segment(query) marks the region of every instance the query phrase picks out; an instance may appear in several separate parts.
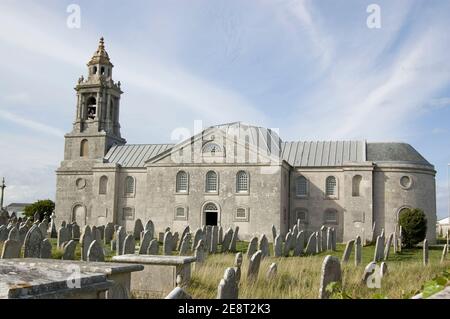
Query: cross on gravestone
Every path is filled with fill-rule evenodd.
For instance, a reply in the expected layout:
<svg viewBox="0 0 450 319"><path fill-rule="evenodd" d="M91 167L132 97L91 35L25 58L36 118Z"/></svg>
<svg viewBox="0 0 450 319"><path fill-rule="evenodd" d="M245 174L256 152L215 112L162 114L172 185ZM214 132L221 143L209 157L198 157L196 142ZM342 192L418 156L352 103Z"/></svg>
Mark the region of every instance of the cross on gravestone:
<svg viewBox="0 0 450 319"><path fill-rule="evenodd" d="M126 236L124 241L123 248L123 255L132 254L136 253L135 252L135 239L134 235L130 235L132 234Z"/></svg>
<svg viewBox="0 0 450 319"><path fill-rule="evenodd" d="M43 239L42 234L40 230L37 225L33 225L27 233L24 242L24 257L27 258L39 258L40 254L41 247Z"/></svg>
<svg viewBox="0 0 450 319"><path fill-rule="evenodd" d="M311 234L307 242L306 248L305 251L306 254L311 255L316 253L316 234L314 233L312 234Z"/></svg>
<svg viewBox="0 0 450 319"><path fill-rule="evenodd" d="M182 241L181 242L179 251L179 255L181 256L185 256L189 254L189 250L190 246L191 237L190 233L187 233L184 237Z"/></svg>
<svg viewBox="0 0 450 319"><path fill-rule="evenodd" d="M347 263L349 261L353 248L355 241L353 240L349 240L346 245L343 255L342 260L343 263Z"/></svg>
<svg viewBox="0 0 450 319"><path fill-rule="evenodd" d="M362 241L360 236L357 236L355 243L355 266L357 266L361 264L362 260Z"/></svg>
<svg viewBox="0 0 450 319"><path fill-rule="evenodd" d="M90 245L93 240L90 226L86 225L84 228L79 240L81 247L81 259L82 261L86 261L87 259L87 255L88 249Z"/></svg>
<svg viewBox="0 0 450 319"><path fill-rule="evenodd" d="M277 237L277 233L276 229L274 225L272 225L271 231L272 229L273 242L275 242L275 238Z"/></svg>
<svg viewBox="0 0 450 319"><path fill-rule="evenodd" d="M236 254L234 264L234 268L236 276L236 282L239 283L241 276L241 268L243 260L243 256L241 252L240 252Z"/></svg>
<svg viewBox="0 0 450 319"><path fill-rule="evenodd" d="M157 240L156 239L152 239L149 244L147 252L148 255L158 255L159 253L159 244Z"/></svg>
<svg viewBox="0 0 450 319"><path fill-rule="evenodd" d="M236 281L236 277L235 270L232 268L227 268L225 271L224 275L219 284L218 289L217 299L237 299L238 297L238 286Z"/></svg>
<svg viewBox="0 0 450 319"><path fill-rule="evenodd" d="M269 268L266 274L266 279L268 280L272 280L276 277L277 273L277 265L276 263L272 263L269 267Z"/></svg>
<svg viewBox="0 0 450 319"><path fill-rule="evenodd" d="M324 260L322 266L320 283L319 294L319 299L327 299L330 297L330 293L326 289L329 284L333 282L342 283L342 275L340 262L338 258L334 256L327 255Z"/></svg>
<svg viewBox="0 0 450 319"><path fill-rule="evenodd" d="M282 244L283 244L282 239L280 235L277 235L275 238L273 246L274 252L274 256L277 257L282 257L283 253L283 249ZM252 256L254 253L253 251L253 253Z"/></svg>
<svg viewBox="0 0 450 319"><path fill-rule="evenodd" d="M286 234L284 247L283 251L283 255L284 257L288 257L290 253L291 244L292 236L291 232L289 232Z"/></svg>
<svg viewBox="0 0 450 319"><path fill-rule="evenodd" d="M204 246L205 246L204 241L202 238L198 243L195 249L196 265L198 264L196 263L200 264L204 262L206 258L206 254Z"/></svg>
<svg viewBox="0 0 450 319"><path fill-rule="evenodd" d="M52 245L49 239L47 238L46 238L42 241L41 245L40 254L40 258L45 259L51 259L52 257Z"/></svg>
<svg viewBox="0 0 450 319"><path fill-rule="evenodd" d="M270 256L269 245L268 239L267 238L265 234L262 234L260 238L259 245L259 249L261 252L261 258L263 258L267 256Z"/></svg>
<svg viewBox="0 0 450 319"><path fill-rule="evenodd" d="M166 255L172 255L173 241L173 237L171 232L169 231L167 231L164 236L163 243L163 254Z"/></svg>
<svg viewBox="0 0 450 319"><path fill-rule="evenodd" d="M262 252L263 251L259 250L251 257L248 268L247 276L247 280L250 282L255 282L258 276L261 261L262 257Z"/></svg>
<svg viewBox="0 0 450 319"><path fill-rule="evenodd" d="M147 254L148 248L150 244L150 241L154 238L151 238L151 232L149 231L144 231L144 233L141 239L139 250L138 254Z"/></svg>
<svg viewBox="0 0 450 319"><path fill-rule="evenodd" d="M429 259L429 248L428 241L426 238L423 242L423 265L426 266L428 265Z"/></svg>
<svg viewBox="0 0 450 319"><path fill-rule="evenodd" d="M63 245L63 254L62 259L65 260L75 260L75 252L77 244L77 242L73 240L70 240L70 241Z"/></svg>
<svg viewBox="0 0 450 319"><path fill-rule="evenodd" d="M21 249L22 245L21 245L20 241L15 240L11 239L8 239L4 242L1 257L1 259L15 258L19 258L20 256Z"/></svg>
<svg viewBox="0 0 450 319"><path fill-rule="evenodd" d="M234 253L235 251L236 253L236 247L238 238L239 226L236 226L232 236L229 250Z"/></svg>
<svg viewBox="0 0 450 319"><path fill-rule="evenodd" d="M104 251L100 241L96 240L92 241L88 249L87 256L87 261L90 262L104 262L105 260Z"/></svg>
<svg viewBox="0 0 450 319"><path fill-rule="evenodd" d="M144 232L144 227L141 220L140 219L136 219L134 225L133 233L135 241L140 239L140 235L143 230Z"/></svg>
<svg viewBox="0 0 450 319"><path fill-rule="evenodd" d="M390 251L390 247L391 247L394 235L395 234L391 233L387 240L386 245L384 251L384 260L388 260Z"/></svg>
<svg viewBox="0 0 450 319"><path fill-rule="evenodd" d="M251 257L258 249L258 238L253 236L249 243L246 254L248 258L252 258Z"/></svg>

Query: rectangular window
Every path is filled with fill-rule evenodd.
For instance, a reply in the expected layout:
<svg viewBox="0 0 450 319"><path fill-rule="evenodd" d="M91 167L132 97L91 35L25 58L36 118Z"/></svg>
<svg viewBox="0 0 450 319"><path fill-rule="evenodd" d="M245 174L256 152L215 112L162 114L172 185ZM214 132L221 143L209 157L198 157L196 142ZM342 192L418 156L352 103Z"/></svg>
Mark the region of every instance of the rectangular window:
<svg viewBox="0 0 450 319"><path fill-rule="evenodd" d="M188 210L187 212L187 207L179 206L180 207L176 207L174 213L174 219L177 220L187 220L187 216Z"/></svg>
<svg viewBox="0 0 450 319"><path fill-rule="evenodd" d="M134 208L126 207L124 207L123 210L123 220L134 220Z"/></svg>
<svg viewBox="0 0 450 319"><path fill-rule="evenodd" d="M240 207L236 209L235 216L235 220L238 221L249 221L249 209L247 208Z"/></svg>

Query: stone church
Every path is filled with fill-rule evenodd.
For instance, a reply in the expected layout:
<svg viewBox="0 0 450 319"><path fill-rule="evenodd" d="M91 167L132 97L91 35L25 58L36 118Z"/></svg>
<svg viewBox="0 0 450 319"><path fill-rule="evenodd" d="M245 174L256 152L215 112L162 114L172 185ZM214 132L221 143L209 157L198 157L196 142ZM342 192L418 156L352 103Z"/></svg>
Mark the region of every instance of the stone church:
<svg viewBox="0 0 450 319"><path fill-rule="evenodd" d="M65 135L64 159L57 171L56 212L57 220L75 221L80 225L103 225L109 222L125 226L130 231L138 218L145 222L151 218L160 233L167 227L180 232L187 224L193 229L207 225L219 225L225 228L239 226L239 237L245 239L264 233L270 238L272 224L284 234L297 222L305 231L317 231L323 224L335 228L338 241L346 241L358 235L370 241L373 231L379 234L383 228L388 235L397 228L399 214L406 208L422 208L428 217L428 240L435 241L436 209L435 173L434 166L407 143L371 143L364 141L282 141L276 131L239 122L225 124L209 127L177 144L128 144L122 136L119 122L121 89L121 83L113 81L113 68L102 38L96 51L88 64L88 76L79 78L76 88L76 113L72 131Z"/></svg>

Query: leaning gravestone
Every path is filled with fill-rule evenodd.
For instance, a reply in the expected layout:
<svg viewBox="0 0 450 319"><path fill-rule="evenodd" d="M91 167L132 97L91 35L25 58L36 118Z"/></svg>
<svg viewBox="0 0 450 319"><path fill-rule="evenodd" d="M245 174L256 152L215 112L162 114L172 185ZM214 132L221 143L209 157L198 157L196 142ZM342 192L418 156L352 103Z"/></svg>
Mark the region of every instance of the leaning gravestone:
<svg viewBox="0 0 450 319"><path fill-rule="evenodd" d="M312 234L311 234L308 240L306 247L305 253L311 255L316 253L316 234L314 233Z"/></svg>
<svg viewBox="0 0 450 319"><path fill-rule="evenodd" d="M268 239L267 238L265 234L264 234L262 235L261 235L259 243L259 249L261 252L261 258L263 258L267 256L270 256L269 245Z"/></svg>
<svg viewBox="0 0 450 319"><path fill-rule="evenodd" d="M164 236L163 245L163 254L166 255L172 255L173 240L172 235L170 231L167 231Z"/></svg>
<svg viewBox="0 0 450 319"><path fill-rule="evenodd" d="M272 263L269 267L269 268L266 274L266 279L268 280L272 280L276 277L277 271L277 265L276 263Z"/></svg>
<svg viewBox="0 0 450 319"><path fill-rule="evenodd" d="M282 239L280 235L277 235L275 238L273 246L274 248L274 256L277 257L282 257L283 251L282 243L283 245ZM253 251L253 253L252 256L254 253Z"/></svg>
<svg viewBox="0 0 450 319"><path fill-rule="evenodd" d="M303 254L305 238L305 234L304 231L299 231L296 241L296 245L294 248L294 256L300 256Z"/></svg>
<svg viewBox="0 0 450 319"><path fill-rule="evenodd" d="M333 282L342 283L342 276L340 262L338 258L330 255L325 257L322 266L322 271L321 275L319 295L319 299L327 299L330 297L330 293L326 289L329 284Z"/></svg>
<svg viewBox="0 0 450 319"><path fill-rule="evenodd" d="M218 287L218 292L217 299L237 299L238 297L238 286L237 284L235 270L232 268L227 268L225 271L224 276L221 280Z"/></svg>
<svg viewBox="0 0 450 319"><path fill-rule="evenodd" d="M87 225L86 225L83 230L83 232L80 237L81 253L81 259L82 261L86 261L87 259L87 252L90 245L93 240L91 232L91 228Z"/></svg>
<svg viewBox="0 0 450 319"><path fill-rule="evenodd" d="M230 227L225 234L224 237L222 244L222 248L221 252L228 252L230 247L230 244L232 239L233 233L233 231Z"/></svg>
<svg viewBox="0 0 450 319"><path fill-rule="evenodd" d="M238 237L239 228L240 227L236 226L234 231L232 237L229 250L234 253L235 251L236 253L236 248Z"/></svg>
<svg viewBox="0 0 450 319"><path fill-rule="evenodd" d="M283 254L284 257L288 257L290 252L291 244L292 235L291 232L289 232L286 234L284 247Z"/></svg>
<svg viewBox="0 0 450 319"><path fill-rule="evenodd" d="M134 222L134 226L133 233L135 241L140 239L140 235L143 230L144 232L144 227L141 220L140 219L136 219L135 224Z"/></svg>
<svg viewBox="0 0 450 319"><path fill-rule="evenodd" d="M139 254L146 254L148 250L148 248L150 244L150 242L153 238L149 237L151 236L151 232L149 231L145 231L140 243Z"/></svg>
<svg viewBox="0 0 450 319"><path fill-rule="evenodd" d="M177 249L179 250L181 249L181 245L185 237L189 232L190 234L190 227L188 226L186 226L183 231L181 236L179 245Z"/></svg>
<svg viewBox="0 0 450 319"><path fill-rule="evenodd" d="M384 251L384 260L388 260L390 251L390 248L392 244L394 234L392 232L388 238Z"/></svg>
<svg viewBox="0 0 450 319"><path fill-rule="evenodd" d="M253 237L250 241L248 246L247 253L247 257L250 258L258 249L258 239L257 237Z"/></svg>
<svg viewBox="0 0 450 319"><path fill-rule="evenodd" d="M262 257L262 253L259 249L251 258L249 264L247 275L247 279L249 282L253 282L257 279L259 271L261 261Z"/></svg>
<svg viewBox="0 0 450 319"><path fill-rule="evenodd" d="M357 266L361 264L362 260L362 244L361 237L359 236L357 236L355 243L355 266Z"/></svg>
<svg viewBox="0 0 450 319"><path fill-rule="evenodd" d="M65 260L74 260L75 258L75 253L77 242L73 240L70 240L70 241L63 245L63 254L62 259Z"/></svg>
<svg viewBox="0 0 450 319"><path fill-rule="evenodd" d="M107 224L104 231L104 241L105 245L110 244L112 239L113 239L114 233L114 225L111 223L107 223Z"/></svg>
<svg viewBox="0 0 450 319"><path fill-rule="evenodd" d="M130 254L134 254L135 252L135 239L134 235L127 235L124 241L123 248L123 254L125 255Z"/></svg>
<svg viewBox="0 0 450 319"><path fill-rule="evenodd" d="M101 244L101 243L96 240L93 240L88 249L87 256L87 261L90 262L101 262L105 261L104 252L103 248Z"/></svg>
<svg viewBox="0 0 450 319"><path fill-rule="evenodd" d="M181 244L179 250L179 255L182 256L188 255L189 252L190 242L191 237L189 233L187 234L186 234L181 242Z"/></svg>
<svg viewBox="0 0 450 319"><path fill-rule="evenodd" d="M147 252L148 255L158 255L159 253L159 244L157 240L156 239L152 239L149 244Z"/></svg>
<svg viewBox="0 0 450 319"><path fill-rule="evenodd" d="M33 225L27 233L24 243L24 257L27 258L39 258L40 254L41 246L43 239L42 234L40 230L37 225Z"/></svg>
<svg viewBox="0 0 450 319"><path fill-rule="evenodd" d="M192 250L195 250L198 244L198 243L202 238L203 237L203 233L201 229L199 228L198 228L195 233L194 236L192 248Z"/></svg>
<svg viewBox="0 0 450 319"><path fill-rule="evenodd" d="M51 259L52 257L52 245L49 239L47 238L46 238L42 241L41 245L40 254L40 258L45 259Z"/></svg>
<svg viewBox="0 0 450 319"><path fill-rule="evenodd" d="M1 259L15 258L19 258L20 257L21 245L20 241L9 239L4 242L1 257Z"/></svg>
<svg viewBox="0 0 450 319"><path fill-rule="evenodd" d="M349 261L353 248L355 241L353 240L349 240L346 245L343 255L342 260L343 263L347 263Z"/></svg>

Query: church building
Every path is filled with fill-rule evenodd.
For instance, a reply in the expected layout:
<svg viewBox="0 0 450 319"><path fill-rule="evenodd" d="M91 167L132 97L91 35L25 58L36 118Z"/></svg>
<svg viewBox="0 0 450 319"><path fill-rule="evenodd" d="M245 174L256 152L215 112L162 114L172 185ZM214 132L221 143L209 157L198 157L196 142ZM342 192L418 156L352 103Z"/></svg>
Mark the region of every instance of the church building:
<svg viewBox="0 0 450 319"><path fill-rule="evenodd" d="M113 68L102 38L96 51L88 64L88 76L79 78L76 88L76 114L71 132L65 135L64 159L57 171L56 210L57 221L76 221L78 225L103 225L109 222L127 227L128 232L132 230L136 219L141 219L144 224L150 219L154 222L157 232L162 232L168 227L180 233L187 224L194 230L205 225L219 225L224 229L239 226L239 237L244 240L264 234L270 239L272 224L284 235L297 223L305 231L317 231L323 225L335 228L338 242L346 241L357 236L370 240L374 231L378 234L384 229L387 235L397 229L399 214L406 208L420 208L425 212L428 222L427 239L433 243L436 237L436 195L434 166L408 143L372 143L364 141L283 141L275 130L239 122L216 125L205 129L177 144L128 144L121 134L120 112L121 83L113 81Z"/></svg>

